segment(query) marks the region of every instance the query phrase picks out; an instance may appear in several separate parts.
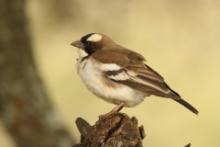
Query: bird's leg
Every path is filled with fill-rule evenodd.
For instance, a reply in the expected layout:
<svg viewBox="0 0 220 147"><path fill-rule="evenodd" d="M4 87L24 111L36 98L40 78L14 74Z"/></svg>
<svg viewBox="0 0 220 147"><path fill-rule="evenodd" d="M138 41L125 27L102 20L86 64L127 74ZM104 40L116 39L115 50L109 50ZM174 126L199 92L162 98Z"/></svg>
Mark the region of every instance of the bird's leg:
<svg viewBox="0 0 220 147"><path fill-rule="evenodd" d="M124 101L123 103L122 101L121 103L112 109L109 113L113 114L114 113L119 112L125 105Z"/></svg>
<svg viewBox="0 0 220 147"><path fill-rule="evenodd" d="M119 112L125 105L125 103L123 102L121 103L115 107L109 112L103 115L100 115L99 118L101 119L106 118L115 113Z"/></svg>

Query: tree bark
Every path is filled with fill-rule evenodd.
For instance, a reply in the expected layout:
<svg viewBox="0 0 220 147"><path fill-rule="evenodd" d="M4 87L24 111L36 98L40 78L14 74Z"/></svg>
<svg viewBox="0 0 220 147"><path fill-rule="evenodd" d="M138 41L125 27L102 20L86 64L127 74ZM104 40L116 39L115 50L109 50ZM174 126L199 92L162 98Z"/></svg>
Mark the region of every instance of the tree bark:
<svg viewBox="0 0 220 147"><path fill-rule="evenodd" d="M126 114L117 112L110 115L104 116L106 115L102 115L96 123L92 126L90 126L88 122L81 118L78 118L76 121L77 126L81 135L81 139L80 144L77 144L72 147L142 147L142 140L145 136L145 135L143 127L144 126L138 127L138 123L136 118L135 117L129 118Z"/></svg>
<svg viewBox="0 0 220 147"><path fill-rule="evenodd" d="M138 127L138 122L136 118L135 117L129 118L127 114L117 112L110 115L108 113L100 116L98 120L92 127L87 121L80 117L76 119L76 124L79 131L81 135L80 143L78 144L73 145L73 147L143 147L142 142L142 141L145 137L145 133L144 128L143 126ZM191 143L188 143L188 144L183 147L191 147Z"/></svg>
<svg viewBox="0 0 220 147"><path fill-rule="evenodd" d="M34 62L33 57L32 49L30 41L29 33L27 29L27 18L25 14L25 0L1 0L0 3L0 71L0 116L2 123L13 139L18 147L67 147L73 144L72 138L64 126L61 120L51 104L45 91Z"/></svg>

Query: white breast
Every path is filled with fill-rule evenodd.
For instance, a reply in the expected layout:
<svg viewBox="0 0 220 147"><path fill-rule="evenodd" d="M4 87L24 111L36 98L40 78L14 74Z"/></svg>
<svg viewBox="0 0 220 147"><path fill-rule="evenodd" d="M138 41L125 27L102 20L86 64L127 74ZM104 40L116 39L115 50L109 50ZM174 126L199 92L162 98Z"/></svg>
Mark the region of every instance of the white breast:
<svg viewBox="0 0 220 147"><path fill-rule="evenodd" d="M92 58L88 58L83 60L81 59L78 60L77 67L78 72L82 80L88 89L96 95L102 98L107 101L117 104L121 102L125 102L127 106L134 106L140 103L146 95L144 93L134 90L131 88L125 85L116 86L116 87L107 86L104 81L102 77L103 77L103 71L106 71L107 67L111 67L111 69L116 68L114 69L119 68L119 66L111 64L106 64L104 65L99 63L99 62Z"/></svg>

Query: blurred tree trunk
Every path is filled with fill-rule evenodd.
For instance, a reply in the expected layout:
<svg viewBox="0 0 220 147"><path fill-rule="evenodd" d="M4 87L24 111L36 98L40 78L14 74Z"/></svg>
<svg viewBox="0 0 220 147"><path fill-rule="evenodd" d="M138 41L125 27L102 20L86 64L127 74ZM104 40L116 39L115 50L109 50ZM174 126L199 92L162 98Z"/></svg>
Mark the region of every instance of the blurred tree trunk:
<svg viewBox="0 0 220 147"><path fill-rule="evenodd" d="M27 19L25 13L25 0L1 0L0 3L0 71L0 116L2 123L13 139L18 147L68 147L72 145L73 141L69 133L63 125L61 120L51 104L45 91L38 74L33 58L32 49L29 34L27 30Z"/></svg>

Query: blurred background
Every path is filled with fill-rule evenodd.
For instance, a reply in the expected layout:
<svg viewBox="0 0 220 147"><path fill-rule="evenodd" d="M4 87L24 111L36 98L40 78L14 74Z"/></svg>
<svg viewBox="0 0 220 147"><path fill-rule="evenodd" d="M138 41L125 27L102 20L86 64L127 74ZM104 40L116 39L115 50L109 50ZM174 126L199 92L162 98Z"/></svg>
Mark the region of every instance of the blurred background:
<svg viewBox="0 0 220 147"><path fill-rule="evenodd" d="M176 0L141 0L137 1L131 0L113 0L109 1L101 0L95 0L91 1L87 0L27 0L26 11L28 19L28 25L31 35L34 55L39 71L52 102L60 113L65 124L73 137L79 141L79 133L74 122L77 117L82 117L92 124L97 120L98 115L105 113L111 110L114 106L98 98L89 92L80 80L75 69L76 58L78 57L77 50L70 45L71 42L90 32L99 32L109 36L119 43L144 55L148 61L146 63L162 74L165 79L173 89L179 92L182 96L199 110L200 114L196 116L178 104L173 101L152 96L145 99L145 101L136 107L123 109L123 111L131 116L135 116L139 119L139 124L143 124L146 132L146 137L143 144L147 147L182 147L191 141L193 147L220 147L220 92L219 94L220 71L220 1L214 0L186 1ZM0 145L3 147L16 147L3 127L0 127Z"/></svg>

